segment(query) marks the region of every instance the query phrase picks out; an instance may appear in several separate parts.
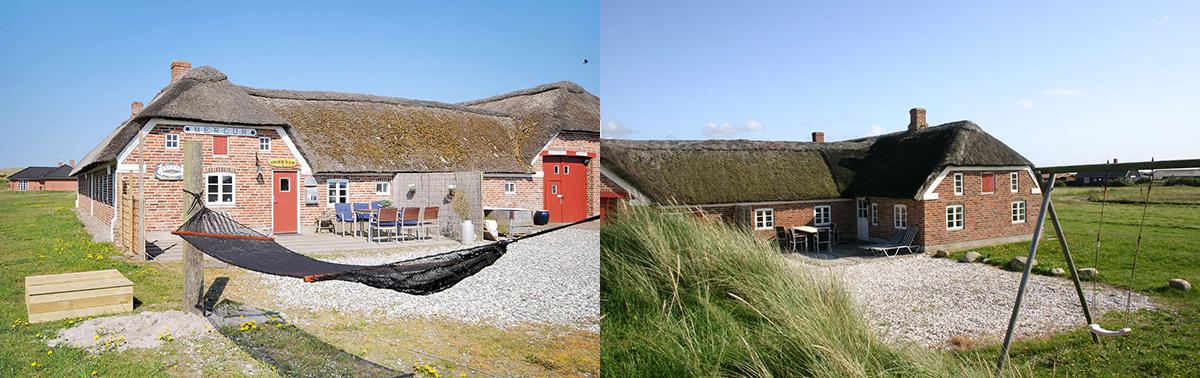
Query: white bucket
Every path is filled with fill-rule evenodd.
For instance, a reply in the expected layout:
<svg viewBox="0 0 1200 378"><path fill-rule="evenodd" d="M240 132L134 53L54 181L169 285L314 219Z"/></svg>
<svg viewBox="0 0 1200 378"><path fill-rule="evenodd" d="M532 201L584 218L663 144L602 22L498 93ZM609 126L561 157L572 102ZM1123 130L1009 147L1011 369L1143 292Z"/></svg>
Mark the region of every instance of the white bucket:
<svg viewBox="0 0 1200 378"><path fill-rule="evenodd" d="M466 244L473 243L475 240L475 233L474 229L473 224L470 220L464 220L461 224L461 243Z"/></svg>

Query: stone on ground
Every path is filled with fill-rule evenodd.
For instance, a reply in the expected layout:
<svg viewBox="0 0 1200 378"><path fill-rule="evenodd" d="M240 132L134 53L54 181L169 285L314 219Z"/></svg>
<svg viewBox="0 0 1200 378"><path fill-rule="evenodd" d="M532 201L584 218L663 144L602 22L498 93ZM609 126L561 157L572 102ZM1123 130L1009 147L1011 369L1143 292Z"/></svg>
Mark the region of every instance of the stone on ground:
<svg viewBox="0 0 1200 378"><path fill-rule="evenodd" d="M937 251L933 253L932 257L937 258L944 258L948 256L948 252L947 252L943 250L937 250Z"/></svg>
<svg viewBox="0 0 1200 378"><path fill-rule="evenodd" d="M1011 259L1009 264L1009 268L1015 270L1024 270L1026 263L1027 257L1022 257L1018 256ZM1032 262L1031 266L1036 266L1038 263L1035 258Z"/></svg>
<svg viewBox="0 0 1200 378"><path fill-rule="evenodd" d="M1054 275L1063 275L1065 272L1066 271L1062 268L1054 268L1049 272Z"/></svg>
<svg viewBox="0 0 1200 378"><path fill-rule="evenodd" d="M980 255L979 253L972 251L967 253L959 260L962 262L972 263L977 261L979 259Z"/></svg>
<svg viewBox="0 0 1200 378"><path fill-rule="evenodd" d="M1077 270L1078 276L1082 278L1089 278L1093 277L1097 275L1097 270L1094 268L1081 268Z"/></svg>
<svg viewBox="0 0 1200 378"><path fill-rule="evenodd" d="M1191 285L1188 281L1181 279L1170 279L1169 282L1170 287L1183 291L1187 291L1191 289Z"/></svg>

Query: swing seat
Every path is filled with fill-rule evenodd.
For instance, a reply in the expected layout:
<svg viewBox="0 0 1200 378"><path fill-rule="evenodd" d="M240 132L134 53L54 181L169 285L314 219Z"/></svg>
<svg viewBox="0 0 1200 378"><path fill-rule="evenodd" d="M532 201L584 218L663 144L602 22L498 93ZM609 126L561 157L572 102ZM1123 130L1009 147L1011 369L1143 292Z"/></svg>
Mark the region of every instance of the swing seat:
<svg viewBox="0 0 1200 378"><path fill-rule="evenodd" d="M1103 328L1097 324L1090 324L1089 327L1090 332L1101 336L1112 337L1123 336L1132 332L1131 328L1123 328L1119 330L1113 331L1107 330Z"/></svg>

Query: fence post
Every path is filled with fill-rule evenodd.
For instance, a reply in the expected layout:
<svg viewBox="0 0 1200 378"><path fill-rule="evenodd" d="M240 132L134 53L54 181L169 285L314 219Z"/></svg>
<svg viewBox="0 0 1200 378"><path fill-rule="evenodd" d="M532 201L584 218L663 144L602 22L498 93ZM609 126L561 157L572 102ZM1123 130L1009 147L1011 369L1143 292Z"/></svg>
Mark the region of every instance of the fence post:
<svg viewBox="0 0 1200 378"><path fill-rule="evenodd" d="M183 252L183 271L182 312L191 314L202 315L202 292L203 280L202 257L201 252L189 243L185 242ZM202 147L202 141L184 141L184 190L194 193L200 193L203 189L202 166L203 162ZM184 220L190 219L200 209L190 205L198 200L186 192L182 193L185 212Z"/></svg>

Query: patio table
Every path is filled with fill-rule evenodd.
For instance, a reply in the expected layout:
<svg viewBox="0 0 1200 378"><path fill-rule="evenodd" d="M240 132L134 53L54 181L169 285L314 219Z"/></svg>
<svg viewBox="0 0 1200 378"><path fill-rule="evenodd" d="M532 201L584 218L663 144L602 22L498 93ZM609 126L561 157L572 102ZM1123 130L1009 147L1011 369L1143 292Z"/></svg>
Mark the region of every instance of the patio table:
<svg viewBox="0 0 1200 378"><path fill-rule="evenodd" d="M366 223L370 221L374 213L378 211L378 209L356 209L358 208L352 210L355 214L357 222L355 222L356 228L356 235L359 230L357 229L362 229L363 233L367 235Z"/></svg>
<svg viewBox="0 0 1200 378"><path fill-rule="evenodd" d="M812 242L816 248L820 246L815 244L819 238L819 234L823 232L826 233L829 238L832 238L832 234L832 230L828 227L799 226L794 226L793 229L797 231L813 235ZM830 239L831 241L829 244L829 251L832 252L832 239Z"/></svg>

